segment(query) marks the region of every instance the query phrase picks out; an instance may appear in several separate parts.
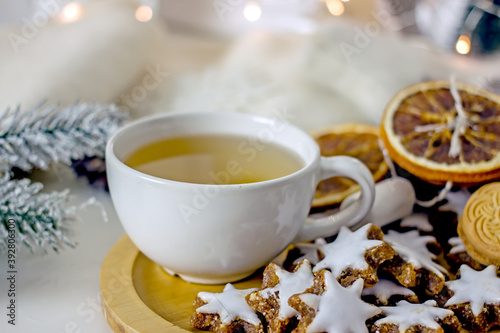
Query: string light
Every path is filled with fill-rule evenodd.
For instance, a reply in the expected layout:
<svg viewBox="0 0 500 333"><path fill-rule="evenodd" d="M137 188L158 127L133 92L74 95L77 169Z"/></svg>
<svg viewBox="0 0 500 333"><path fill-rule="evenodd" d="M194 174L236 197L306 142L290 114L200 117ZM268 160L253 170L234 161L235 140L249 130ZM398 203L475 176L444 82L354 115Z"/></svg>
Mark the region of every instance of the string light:
<svg viewBox="0 0 500 333"><path fill-rule="evenodd" d="M469 53L471 49L471 42L469 37L465 35L461 35L456 44L456 51L460 54L465 55Z"/></svg>
<svg viewBox="0 0 500 333"><path fill-rule="evenodd" d="M73 22L79 19L81 15L82 11L81 5L75 2L71 2L64 6L64 7L62 11L61 18L63 22Z"/></svg>
<svg viewBox="0 0 500 333"><path fill-rule="evenodd" d="M255 2L250 2L245 5L243 12L244 17L249 21L252 22L259 20L262 14L262 10L259 4Z"/></svg>
<svg viewBox="0 0 500 333"><path fill-rule="evenodd" d="M345 10L344 4L339 0L326 0L326 4L328 9L331 14L335 16L339 16L343 14Z"/></svg>
<svg viewBox="0 0 500 333"><path fill-rule="evenodd" d="M146 5L141 5L143 6L138 7L135 13L135 17L138 21L143 22L145 22L150 21L153 15L153 13L152 8Z"/></svg>

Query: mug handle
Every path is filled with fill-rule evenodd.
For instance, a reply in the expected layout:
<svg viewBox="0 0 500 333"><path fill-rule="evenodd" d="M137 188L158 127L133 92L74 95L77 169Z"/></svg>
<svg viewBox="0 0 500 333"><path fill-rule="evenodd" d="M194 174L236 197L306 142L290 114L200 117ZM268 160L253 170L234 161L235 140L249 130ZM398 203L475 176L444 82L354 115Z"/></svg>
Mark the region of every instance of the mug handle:
<svg viewBox="0 0 500 333"><path fill-rule="evenodd" d="M375 186L373 176L365 165L357 159L346 156L335 156L333 157L320 157L320 164L321 172L320 181L333 177L340 176L350 178L357 182L360 186L362 192L359 198L355 202L344 209L322 218L314 218L308 217L304 225L292 243L311 241L320 237L327 237L336 234L342 226L352 226L363 219L369 212L373 204L375 196Z"/></svg>

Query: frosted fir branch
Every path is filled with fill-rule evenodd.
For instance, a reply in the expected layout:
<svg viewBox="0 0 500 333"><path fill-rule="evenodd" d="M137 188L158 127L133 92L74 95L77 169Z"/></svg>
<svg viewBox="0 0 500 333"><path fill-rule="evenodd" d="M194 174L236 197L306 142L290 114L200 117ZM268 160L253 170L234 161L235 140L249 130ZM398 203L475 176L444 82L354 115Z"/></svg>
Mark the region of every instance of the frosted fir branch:
<svg viewBox="0 0 500 333"><path fill-rule="evenodd" d="M65 246L74 247L75 243L67 237L69 230L67 224L75 219L76 207L66 207L69 191L46 193L39 193L43 188L42 183L31 183L30 179L12 180L6 173L0 180L0 252L7 251L9 244L9 230L14 230L11 238L15 241L16 247L25 246L32 252L41 252L46 253L49 248L56 251Z"/></svg>
<svg viewBox="0 0 500 333"><path fill-rule="evenodd" d="M14 166L25 171L30 171L35 168L46 170L50 167L51 163L58 162L71 165L72 160L77 160L89 156L103 157L107 140L120 126L127 117L126 113L122 112L115 104L102 105L95 103L76 103L63 109L57 105L45 106L41 104L30 111L21 113L20 106L13 110L7 109L0 117L0 169L8 173Z"/></svg>

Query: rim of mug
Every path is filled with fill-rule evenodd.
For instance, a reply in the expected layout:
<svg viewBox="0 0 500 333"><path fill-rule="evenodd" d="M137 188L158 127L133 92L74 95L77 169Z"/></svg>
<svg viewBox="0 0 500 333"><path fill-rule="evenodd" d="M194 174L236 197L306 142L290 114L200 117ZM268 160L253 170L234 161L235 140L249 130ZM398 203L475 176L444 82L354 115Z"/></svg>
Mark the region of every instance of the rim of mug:
<svg viewBox="0 0 500 333"><path fill-rule="evenodd" d="M106 148L105 158L107 163L114 162L121 168L132 174L135 174L141 178L155 183L166 184L173 186L212 187L217 187L238 189L244 187L251 187L273 186L282 182L286 182L308 172L315 164L319 163L320 153L319 148L313 138L308 135L305 131L292 124L276 119L260 115L226 111L193 111L191 112L177 112L161 114L143 117L133 121L123 126L112 135L108 141ZM167 179L150 175L146 173L139 171L127 165L115 155L114 149L114 145L118 137L128 131L136 127L143 126L147 123L160 119L179 117L220 116L229 114L244 118L249 118L255 122L263 122L267 123L274 122L278 122L299 132L311 143L311 148L314 149L314 157L308 162L303 156L298 154L305 164L302 168L290 174L281 177L263 181L249 183L233 184L208 184L185 182ZM110 169L106 168L107 172Z"/></svg>

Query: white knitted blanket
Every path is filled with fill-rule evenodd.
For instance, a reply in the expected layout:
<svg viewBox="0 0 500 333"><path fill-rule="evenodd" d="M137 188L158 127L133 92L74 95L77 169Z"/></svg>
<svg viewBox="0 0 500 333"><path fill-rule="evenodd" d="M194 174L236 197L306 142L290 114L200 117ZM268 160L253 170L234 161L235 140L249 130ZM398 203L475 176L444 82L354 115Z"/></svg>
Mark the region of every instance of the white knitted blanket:
<svg viewBox="0 0 500 333"><path fill-rule="evenodd" d="M264 31L254 32L236 41L220 62L204 70L175 77L167 90L159 89L145 109L149 112L170 112L223 110L245 112L271 116L279 112L286 112L290 121L304 129L309 130L326 125L345 122L361 122L378 124L386 104L396 92L406 86L423 80L440 79L449 79L452 74L461 80L483 85L491 78L491 69L500 63L495 59L466 59L457 55L441 54L423 46L421 42L385 32L369 38L365 46L359 46L359 32L363 25L339 20L310 36L285 35Z"/></svg>
<svg viewBox="0 0 500 333"><path fill-rule="evenodd" d="M431 49L422 47L420 42L383 31L367 34L367 24L336 19L312 35L285 34L269 31L255 31L232 41L222 41L182 37L169 33L161 21L142 23L135 20L134 14L137 4L131 0L86 1L84 16L76 22L65 24L50 21L30 37L23 36L23 26L9 27L0 32L0 110L20 104L25 108L30 108L44 99L65 104L78 100L108 102L118 102L138 117L153 113L222 110L271 115L285 112L291 122L307 130L329 124L353 121L377 124L386 103L395 92L407 85L426 79L449 78L453 72L460 79L480 84L486 82L499 66L499 59L484 59L478 60L437 53ZM25 37L27 41L12 47L12 33Z"/></svg>

